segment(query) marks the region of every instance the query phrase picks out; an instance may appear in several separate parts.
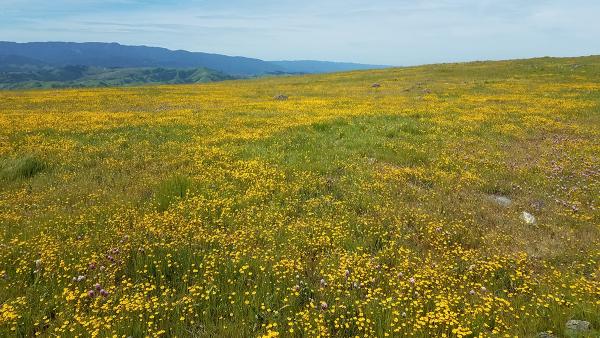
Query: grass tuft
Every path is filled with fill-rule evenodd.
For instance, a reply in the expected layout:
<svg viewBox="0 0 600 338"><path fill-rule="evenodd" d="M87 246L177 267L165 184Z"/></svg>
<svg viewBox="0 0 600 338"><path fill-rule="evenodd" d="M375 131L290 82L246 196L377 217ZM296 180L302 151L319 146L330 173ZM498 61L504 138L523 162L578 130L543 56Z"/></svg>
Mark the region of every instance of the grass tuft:
<svg viewBox="0 0 600 338"><path fill-rule="evenodd" d="M0 179L5 180L9 180L28 179L33 177L47 168L47 164L35 156L31 155L27 155L16 159L3 161L5 162L0 165Z"/></svg>
<svg viewBox="0 0 600 338"><path fill-rule="evenodd" d="M189 177L181 175L177 175L167 179L160 184L155 194L155 198L157 203L157 208L159 212L163 212L167 210L175 201L185 198L189 191L192 185L192 181Z"/></svg>

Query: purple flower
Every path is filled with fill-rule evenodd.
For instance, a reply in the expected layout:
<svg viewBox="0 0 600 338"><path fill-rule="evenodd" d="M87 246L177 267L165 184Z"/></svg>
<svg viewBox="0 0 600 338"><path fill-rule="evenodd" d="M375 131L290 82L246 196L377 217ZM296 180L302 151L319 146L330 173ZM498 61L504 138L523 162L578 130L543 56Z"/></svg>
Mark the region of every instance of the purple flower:
<svg viewBox="0 0 600 338"><path fill-rule="evenodd" d="M106 297L110 294L104 289L101 289L100 291L100 295L104 297Z"/></svg>
<svg viewBox="0 0 600 338"><path fill-rule="evenodd" d="M89 295L87 296L91 298L95 297L95 292L93 290L89 290L91 291L88 291L87 295Z"/></svg>
<svg viewBox="0 0 600 338"><path fill-rule="evenodd" d="M102 288L102 286L98 283L96 283L94 287L97 291L100 291Z"/></svg>

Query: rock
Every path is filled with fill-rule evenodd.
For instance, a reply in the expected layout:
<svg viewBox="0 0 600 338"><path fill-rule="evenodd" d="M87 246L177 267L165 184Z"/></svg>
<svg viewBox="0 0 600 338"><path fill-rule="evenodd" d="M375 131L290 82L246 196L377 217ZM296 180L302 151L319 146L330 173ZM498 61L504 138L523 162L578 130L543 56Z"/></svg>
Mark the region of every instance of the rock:
<svg viewBox="0 0 600 338"><path fill-rule="evenodd" d="M380 88L381 86L381 84L377 83L373 83L371 87L374 88Z"/></svg>
<svg viewBox="0 0 600 338"><path fill-rule="evenodd" d="M497 204L503 207L509 207L511 204L512 206L512 200L509 198L505 196L499 195L491 195L490 198L493 201Z"/></svg>
<svg viewBox="0 0 600 338"><path fill-rule="evenodd" d="M523 211L520 218L527 224L532 225L536 224L536 220L535 216L525 211Z"/></svg>
<svg viewBox="0 0 600 338"><path fill-rule="evenodd" d="M287 100L288 98L288 96L280 94L273 97L274 100L278 100L280 101Z"/></svg>
<svg viewBox="0 0 600 338"><path fill-rule="evenodd" d="M537 338L555 338L557 337L553 334L549 332L541 332L536 335Z"/></svg>
<svg viewBox="0 0 600 338"><path fill-rule="evenodd" d="M570 320L566 322L566 329L570 331L581 332L590 330L590 322L579 320Z"/></svg>

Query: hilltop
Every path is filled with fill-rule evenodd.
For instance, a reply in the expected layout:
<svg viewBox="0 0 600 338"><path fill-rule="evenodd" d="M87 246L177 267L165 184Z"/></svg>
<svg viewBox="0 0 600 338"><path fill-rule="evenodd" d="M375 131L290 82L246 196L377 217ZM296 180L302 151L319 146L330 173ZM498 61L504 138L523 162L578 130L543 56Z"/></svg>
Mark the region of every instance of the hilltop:
<svg viewBox="0 0 600 338"><path fill-rule="evenodd" d="M600 145L600 56L433 65L327 74L261 78L201 84L55 90L0 91L0 336L58 336L357 337L563 337L600 335Z"/></svg>

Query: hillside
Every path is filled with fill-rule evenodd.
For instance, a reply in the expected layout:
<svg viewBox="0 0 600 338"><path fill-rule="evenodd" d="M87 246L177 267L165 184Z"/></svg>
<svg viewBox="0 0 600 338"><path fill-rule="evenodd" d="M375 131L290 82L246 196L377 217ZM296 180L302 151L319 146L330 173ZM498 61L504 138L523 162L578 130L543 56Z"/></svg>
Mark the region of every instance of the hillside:
<svg viewBox="0 0 600 338"><path fill-rule="evenodd" d="M0 91L0 336L197 337L532 337L576 337L565 325L570 319L590 322L589 337L600 335L600 93L600 56L451 64L318 75L276 77L202 84L56 90Z"/></svg>
<svg viewBox="0 0 600 338"><path fill-rule="evenodd" d="M194 53L182 50L174 51L163 48L140 46L127 46L116 43L82 43L60 42L36 42L26 43L0 42L0 54L22 56L30 59L34 59L55 66L66 66L77 65L112 68L153 68L157 67L170 68L208 68L232 75L256 75L277 71L281 69L262 60L205 53Z"/></svg>
<svg viewBox="0 0 600 338"><path fill-rule="evenodd" d="M4 42L0 41L0 69L11 63L20 65L31 64L38 65L42 64L56 67L75 66L84 66L106 68L174 68L178 69L201 68L212 69L233 76L255 76L269 74L294 73L323 73L347 70L378 68L382 66L316 61L295 61L271 62L250 58L179 50L175 51L163 48L142 46L128 46L115 43L34 42L26 43Z"/></svg>
<svg viewBox="0 0 600 338"><path fill-rule="evenodd" d="M234 79L235 77L204 68L190 69L144 68L102 68L83 66L70 66L60 67L42 66L34 67L30 62L23 66L9 65L12 69L8 71L0 71L0 89L54 88L95 87L126 86L148 84L185 84L221 81Z"/></svg>

